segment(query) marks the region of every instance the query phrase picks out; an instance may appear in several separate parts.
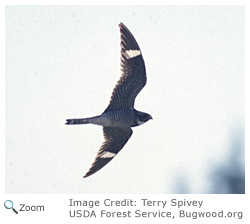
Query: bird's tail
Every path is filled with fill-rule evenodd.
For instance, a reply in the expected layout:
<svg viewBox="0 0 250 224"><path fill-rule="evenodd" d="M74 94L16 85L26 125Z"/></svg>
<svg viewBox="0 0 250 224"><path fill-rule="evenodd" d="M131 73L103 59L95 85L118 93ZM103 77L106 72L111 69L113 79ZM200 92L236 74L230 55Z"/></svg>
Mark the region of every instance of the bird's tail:
<svg viewBox="0 0 250 224"><path fill-rule="evenodd" d="M96 122L100 116L96 116L96 117L85 118L75 119L67 119L65 124L68 125L75 125L86 124L93 123L91 124L96 124Z"/></svg>

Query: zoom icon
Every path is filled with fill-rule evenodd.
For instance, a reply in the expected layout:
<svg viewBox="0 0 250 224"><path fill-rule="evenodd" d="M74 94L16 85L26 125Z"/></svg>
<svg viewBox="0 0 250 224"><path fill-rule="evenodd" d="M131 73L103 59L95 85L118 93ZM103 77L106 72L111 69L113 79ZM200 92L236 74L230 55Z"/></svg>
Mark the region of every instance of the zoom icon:
<svg viewBox="0 0 250 224"><path fill-rule="evenodd" d="M13 207L13 202L10 200L6 200L4 204L4 207L7 209L12 209L17 215L18 213Z"/></svg>

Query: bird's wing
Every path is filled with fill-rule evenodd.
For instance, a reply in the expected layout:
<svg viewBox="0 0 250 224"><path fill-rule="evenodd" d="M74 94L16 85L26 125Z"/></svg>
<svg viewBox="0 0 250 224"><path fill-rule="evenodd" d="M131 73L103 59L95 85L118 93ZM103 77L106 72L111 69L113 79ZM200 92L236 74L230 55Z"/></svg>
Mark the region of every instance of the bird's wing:
<svg viewBox="0 0 250 224"><path fill-rule="evenodd" d="M137 95L146 84L146 73L144 61L139 47L135 39L131 33L128 29L124 24L120 23L119 25L120 29L121 39L121 70L122 74L113 91L109 105L106 110L133 108L135 99Z"/></svg>
<svg viewBox="0 0 250 224"><path fill-rule="evenodd" d="M91 167L84 177L87 177L93 174L99 170L112 160L123 147L132 135L132 129L130 128L119 128L107 127L103 127L104 141Z"/></svg>

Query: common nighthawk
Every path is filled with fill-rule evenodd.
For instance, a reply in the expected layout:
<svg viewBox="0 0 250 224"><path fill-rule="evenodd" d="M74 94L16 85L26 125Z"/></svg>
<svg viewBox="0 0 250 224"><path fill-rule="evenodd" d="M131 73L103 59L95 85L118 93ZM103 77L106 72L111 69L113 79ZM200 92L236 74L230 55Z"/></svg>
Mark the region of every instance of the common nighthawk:
<svg viewBox="0 0 250 224"><path fill-rule="evenodd" d="M101 115L89 118L73 119L67 119L66 125L87 124L94 124L103 126L104 141L98 152L98 153L91 167L84 177L88 177L98 171L114 158L123 147L132 135L132 130L131 128L142 124L153 118L149 114L135 110L134 107L135 98L141 90L146 85L146 73L144 61L139 47L135 39L127 27L122 23L119 24L121 39L121 68L122 74L113 91L109 105Z"/></svg>

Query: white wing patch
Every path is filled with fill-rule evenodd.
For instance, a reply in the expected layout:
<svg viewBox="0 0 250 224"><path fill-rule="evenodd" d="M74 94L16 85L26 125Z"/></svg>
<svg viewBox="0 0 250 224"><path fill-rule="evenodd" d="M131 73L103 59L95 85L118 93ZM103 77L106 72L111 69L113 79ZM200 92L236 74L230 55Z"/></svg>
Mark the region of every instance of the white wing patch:
<svg viewBox="0 0 250 224"><path fill-rule="evenodd" d="M127 59L129 59L139 56L141 54L140 50L126 50L124 54Z"/></svg>
<svg viewBox="0 0 250 224"><path fill-rule="evenodd" d="M100 156L100 158L112 158L116 156L116 154L108 151L103 151Z"/></svg>

